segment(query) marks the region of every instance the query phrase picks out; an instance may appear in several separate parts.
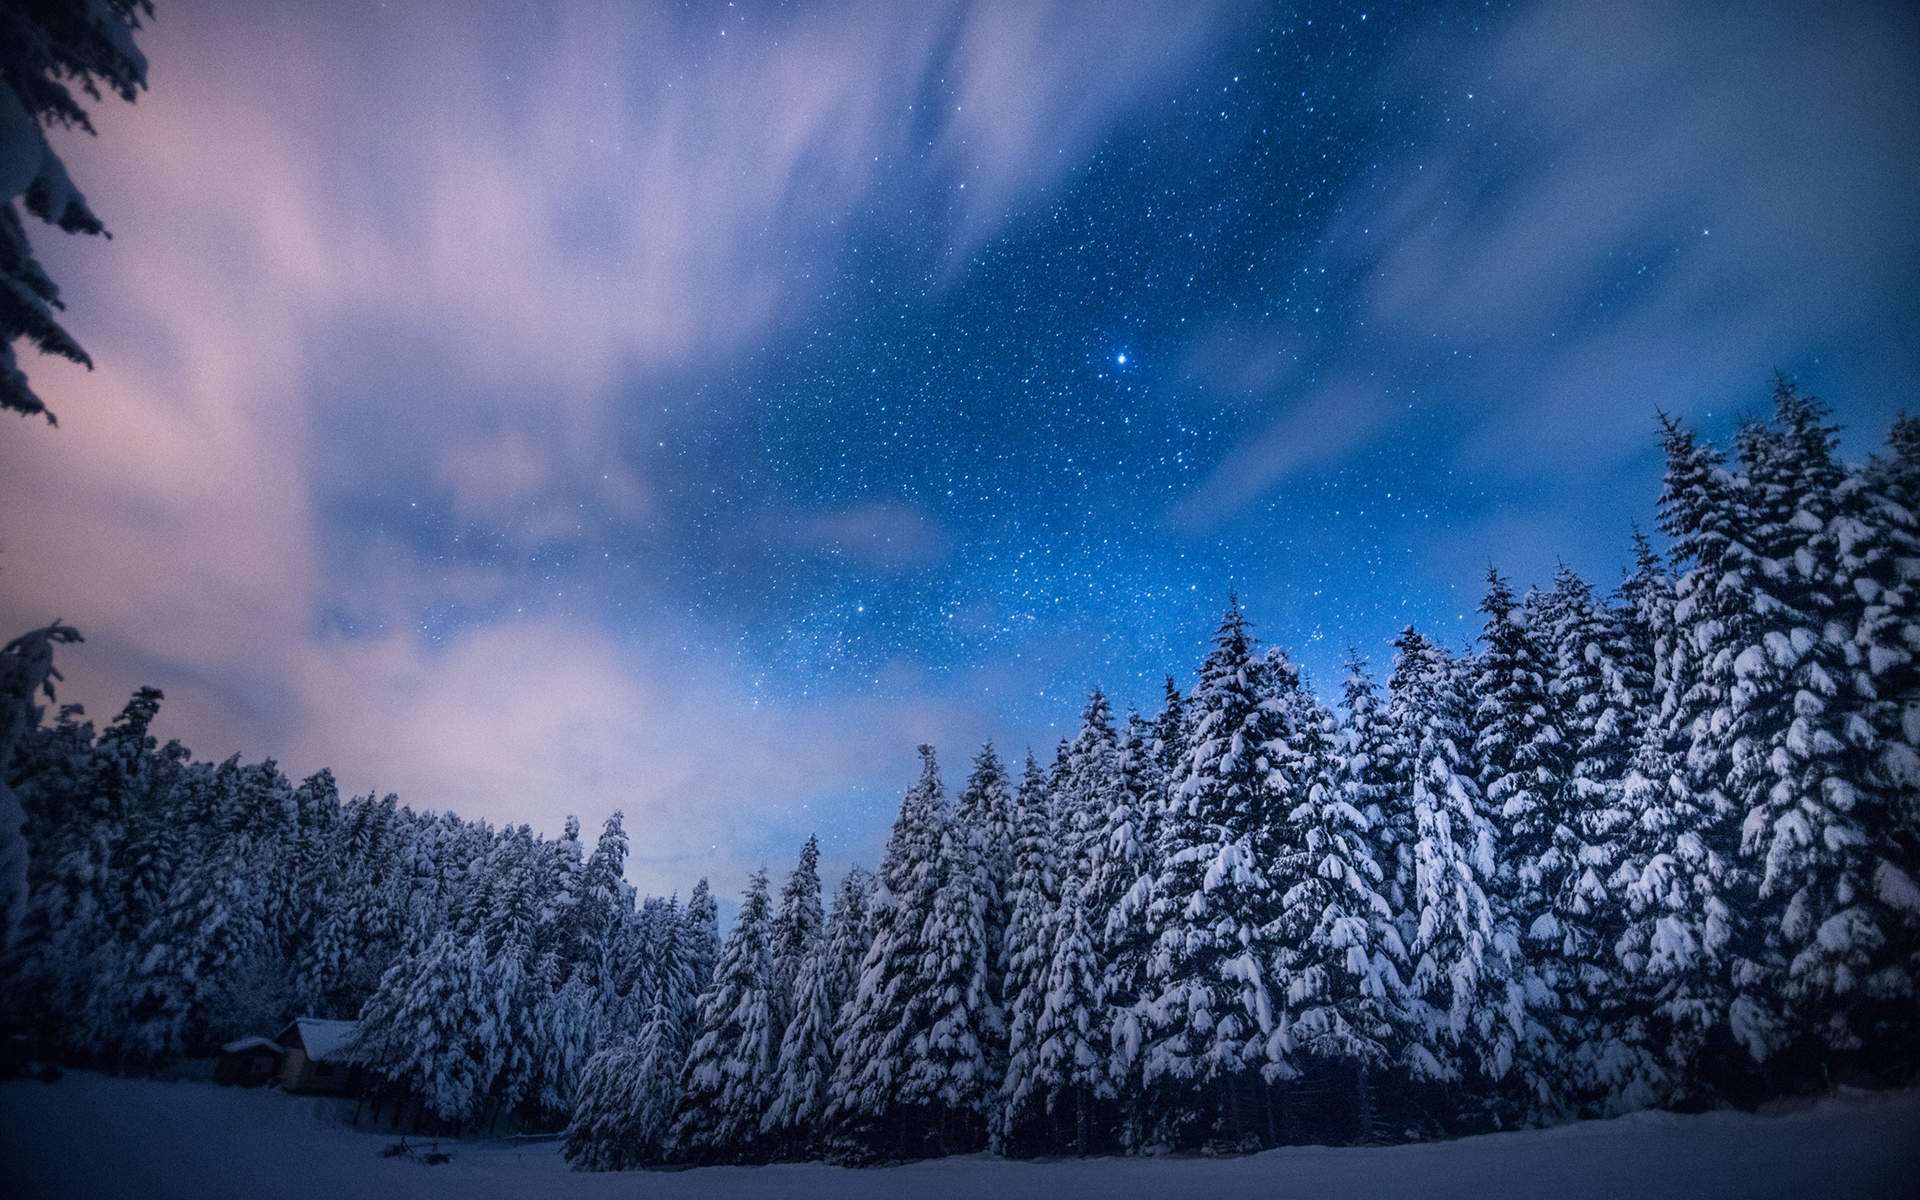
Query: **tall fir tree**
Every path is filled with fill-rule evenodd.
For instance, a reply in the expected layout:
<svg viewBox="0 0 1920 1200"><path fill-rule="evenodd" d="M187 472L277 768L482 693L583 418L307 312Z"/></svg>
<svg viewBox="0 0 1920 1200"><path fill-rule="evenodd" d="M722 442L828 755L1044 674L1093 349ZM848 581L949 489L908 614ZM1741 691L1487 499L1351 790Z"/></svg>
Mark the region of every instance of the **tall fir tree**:
<svg viewBox="0 0 1920 1200"><path fill-rule="evenodd" d="M854 994L863 958L871 941L867 917L867 900L872 881L866 872L855 866L838 886L824 935L803 960L794 987L793 1015L784 1032L778 1062L778 1082L761 1128L770 1141L792 1158L817 1150L836 1064L834 1031L841 1011Z"/></svg>
<svg viewBox="0 0 1920 1200"><path fill-rule="evenodd" d="M1188 751L1171 780L1158 875L1146 916L1155 940L1149 965L1142 1083L1167 1095L1158 1137L1178 1141L1209 1133L1239 1144L1255 1127L1248 1085L1262 1085L1261 1071L1279 1060L1267 971L1273 898L1263 865L1271 859L1269 841L1289 798L1272 758L1285 750L1280 712L1267 693L1263 663L1253 655L1251 635L1236 600L1230 601L1187 709Z"/></svg>
<svg viewBox="0 0 1920 1200"><path fill-rule="evenodd" d="M760 1154L760 1126L773 1090L779 1031L774 1028L772 921L766 873L762 869L752 874L735 927L721 950L711 986L700 998L700 1026L682 1072L682 1090L673 1136L676 1153L694 1162L754 1161Z"/></svg>
<svg viewBox="0 0 1920 1200"><path fill-rule="evenodd" d="M942 1124L941 1078L923 1068L937 998L928 985L939 965L928 936L943 885L943 851L949 817L933 748L921 746L922 775L904 796L868 908L873 934L854 997L843 1012L841 1028L836 1033L837 1062L827 1120L837 1126L841 1154L850 1158L919 1155Z"/></svg>
<svg viewBox="0 0 1920 1200"><path fill-rule="evenodd" d="M778 908L771 925L772 991L776 1005L776 1020L782 1031L791 1017L795 983L804 960L813 950L823 932L824 918L818 869L818 838L811 835L802 848L798 863L783 887Z"/></svg>
<svg viewBox="0 0 1920 1200"><path fill-rule="evenodd" d="M1045 1002L1045 977L1051 962L1051 926L1061 893L1050 815L1050 794L1046 776L1030 752L1013 806L1014 853L1007 932L1003 944L1003 992L1008 1028L1008 1061L999 1096L999 1115L989 1133L997 1149L1020 1148L1035 1116L1040 1022Z"/></svg>

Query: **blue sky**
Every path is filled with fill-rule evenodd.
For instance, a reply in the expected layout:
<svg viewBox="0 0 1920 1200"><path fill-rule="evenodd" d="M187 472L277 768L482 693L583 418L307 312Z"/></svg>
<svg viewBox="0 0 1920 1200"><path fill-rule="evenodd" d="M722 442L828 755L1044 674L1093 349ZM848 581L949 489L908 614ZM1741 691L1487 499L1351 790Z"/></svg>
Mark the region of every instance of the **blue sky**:
<svg viewBox="0 0 1920 1200"><path fill-rule="evenodd" d="M160 728L208 757L273 755L295 774L331 765L345 788L548 830L625 809L642 887L683 890L704 873L727 895L762 861L782 871L812 830L832 869L875 857L921 740L938 745L952 785L981 741L1048 756L1094 686L1151 712L1166 673L1188 684L1228 593L1332 695L1349 645L1387 672L1390 638L1408 622L1457 644L1470 637L1485 566L1543 584L1561 559L1608 588L1658 493L1657 410L1722 438L1784 368L1833 405L1850 456L1868 454L1920 379L1920 29L1905 5L1031 3L410 5L165 3L143 34L152 90L58 143L113 241L32 232L98 370L25 363L62 425L0 425L0 620L23 629L60 615L89 635L63 662L72 697L104 719L141 682L168 690Z"/></svg>

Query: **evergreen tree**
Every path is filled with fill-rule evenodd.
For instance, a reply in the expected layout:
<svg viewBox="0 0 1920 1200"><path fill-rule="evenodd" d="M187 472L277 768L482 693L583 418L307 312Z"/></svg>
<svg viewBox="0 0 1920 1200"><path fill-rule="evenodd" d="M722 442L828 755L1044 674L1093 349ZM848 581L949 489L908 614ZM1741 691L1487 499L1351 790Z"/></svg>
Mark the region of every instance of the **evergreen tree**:
<svg viewBox="0 0 1920 1200"><path fill-rule="evenodd" d="M948 812L932 746L921 746L922 775L904 796L868 908L873 935L853 998L845 1008L836 1037L837 1062L827 1120L839 1127L842 1147L848 1155L888 1154L905 1157L923 1151L928 1134L940 1130L943 1080L924 1067L938 997L931 989L935 971L943 965L929 936L943 884L943 844L947 838Z"/></svg>
<svg viewBox="0 0 1920 1200"><path fill-rule="evenodd" d="M1009 1058L1000 1091L1000 1114L993 1135L997 1146L1018 1145L1035 1106L1039 1045L1038 1029L1046 996L1045 977L1051 962L1051 923L1060 895L1046 777L1030 753L1013 807L1015 842L1009 921L1003 951L1003 992L1007 1009Z"/></svg>
<svg viewBox="0 0 1920 1200"><path fill-rule="evenodd" d="M53 645L82 641L77 631L56 621L52 625L14 639L0 649L0 951L10 946L29 893L28 868L27 815L8 780L16 749L27 740L28 731L40 725L41 711L35 704L36 693L42 693L49 702L55 699L53 681L62 678L53 665Z"/></svg>
<svg viewBox="0 0 1920 1200"><path fill-rule="evenodd" d="M1277 946L1273 964L1281 1047L1291 1061L1350 1074L1357 1092L1355 1109L1364 1115L1372 1111L1366 1091L1367 1070L1391 1064L1402 1041L1397 1027L1408 955L1390 905L1380 892L1386 876L1373 859L1370 818L1353 801L1364 798L1357 777L1366 770L1337 743L1334 718L1309 697L1298 694L1291 741L1297 753L1313 767L1304 795L1287 817L1300 836L1274 868L1287 883L1276 922ZM1371 711L1371 689L1357 669L1348 689L1350 709L1358 715Z"/></svg>
<svg viewBox="0 0 1920 1200"><path fill-rule="evenodd" d="M1490 567L1487 593L1479 609L1486 614L1483 651L1476 663L1473 747L1487 809L1501 831L1501 869L1481 882L1494 908L1496 927L1512 924L1527 940L1530 952L1507 963L1514 1006L1525 1003L1546 1019L1562 1025L1562 1005L1584 1010L1583 967L1598 949L1588 930L1563 901L1582 878L1582 858L1590 847L1579 831L1581 816L1572 777L1572 747L1562 735L1563 711L1554 687L1559 675L1555 651L1532 628L1505 581ZM1536 1019L1524 1025L1540 1034L1520 1051L1526 1105L1556 1112L1565 1110L1559 1042L1547 1037ZM1535 609L1547 637L1574 618L1577 598L1566 589Z"/></svg>
<svg viewBox="0 0 1920 1200"><path fill-rule="evenodd" d="M779 1033L773 1028L771 917L766 875L763 869L752 874L736 926L721 951L711 987L700 999L700 1028L682 1072L682 1095L675 1121L674 1140L682 1154L699 1162L732 1161L757 1157L760 1124L771 1096Z"/></svg>
<svg viewBox="0 0 1920 1200"><path fill-rule="evenodd" d="M105 234L105 229L68 176L63 163L46 140L43 123L94 132L88 116L67 85L71 83L96 100L101 86L130 103L146 84L146 59L132 41L141 15L152 16L149 0L94 0L86 5L11 5L0 11L0 74L8 90L0 111L0 176L7 184L0 196L0 266L6 301L0 308L0 408L54 420L17 365L12 344L23 338L40 350L91 367L91 359L52 314L63 307L57 287L34 258L14 200L21 199L26 212L68 233Z"/></svg>
<svg viewBox="0 0 1920 1200"><path fill-rule="evenodd" d="M823 932L824 920L818 871L818 845L816 837L810 836L802 848L798 863L783 888L778 909L770 929L772 964L771 990L776 1006L776 1022L782 1031L792 1016L796 981L803 962L814 949Z"/></svg>
<svg viewBox="0 0 1920 1200"><path fill-rule="evenodd" d="M1869 1022L1891 1015L1912 1034L1913 977L1909 969L1917 892L1905 864L1888 858L1879 834L1901 825L1896 813L1907 804L1876 786L1879 749L1866 697L1841 690L1850 675L1847 649L1860 609L1840 549L1862 509L1834 454L1836 429L1824 423L1825 408L1783 379L1776 388L1774 423L1743 429L1742 458L1749 477L1750 540L1760 565L1752 580L1753 615L1732 663L1730 751L1735 807L1744 811L1741 851L1757 860L1769 968L1780 970L1778 1008L1793 1029L1810 1031L1833 1051L1853 1051L1863 1046L1855 1004L1875 1011Z"/></svg>
<svg viewBox="0 0 1920 1200"><path fill-rule="evenodd" d="M785 1031L780 1049L777 1086L762 1125L763 1133L790 1158L806 1153L815 1147L829 1099L829 1088L835 1069L834 1028L842 1010L854 994L863 958L871 941L866 912L872 877L856 866L839 884L825 932L802 961L794 987L793 1015Z"/></svg>
<svg viewBox="0 0 1920 1200"><path fill-rule="evenodd" d="M1101 962L1096 952L1079 887L1068 886L1055 921L1052 958L1044 978L1044 996L1034 1035L1038 1045L1035 1061L1035 1089L1044 1095L1047 1113L1052 1114L1066 1102L1073 1115L1073 1147L1084 1156L1093 1143L1094 1100L1114 1096L1113 1083L1107 1067L1101 1028L1105 1005Z"/></svg>
<svg viewBox="0 0 1920 1200"><path fill-rule="evenodd" d="M1186 714L1189 750L1171 781L1159 870L1146 916L1155 938L1149 973L1142 1083L1167 1092L1171 1106L1163 1120L1162 1136L1180 1139L1194 1120L1212 1124L1232 1142L1248 1136L1251 1114L1242 1111L1242 1092L1249 1076L1279 1061L1266 964L1272 960L1267 931L1275 914L1271 889L1262 865L1271 860L1270 838L1282 820L1291 787L1271 758L1287 752L1278 706L1270 703L1263 669L1236 601L1229 604Z"/></svg>
<svg viewBox="0 0 1920 1200"><path fill-rule="evenodd" d="M1409 627L1399 637L1388 712L1398 759L1409 766L1414 891L1410 912L1416 923L1408 951L1414 960L1407 1007L1411 1025L1420 1035L1407 1043L1405 1062L1416 1078L1452 1079L1461 1077L1461 1051L1470 1051L1482 1076L1493 1081L1504 1075L1525 1027L1524 1000L1510 986L1519 948L1517 932L1496 911L1486 892L1496 873L1494 827L1483 812L1468 758L1460 749L1470 734L1451 656Z"/></svg>

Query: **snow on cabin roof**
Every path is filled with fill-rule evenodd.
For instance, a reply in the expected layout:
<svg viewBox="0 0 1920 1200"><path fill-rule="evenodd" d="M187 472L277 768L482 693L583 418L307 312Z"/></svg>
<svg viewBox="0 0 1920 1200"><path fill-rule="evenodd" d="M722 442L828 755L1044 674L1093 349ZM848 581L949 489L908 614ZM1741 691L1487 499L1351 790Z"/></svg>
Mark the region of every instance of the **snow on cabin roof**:
<svg viewBox="0 0 1920 1200"><path fill-rule="evenodd" d="M284 1052L279 1044L267 1038L259 1036L251 1036L222 1044L221 1051L228 1054L240 1053L257 1048L269 1049L277 1055Z"/></svg>
<svg viewBox="0 0 1920 1200"><path fill-rule="evenodd" d="M296 1019L282 1036L285 1040L288 1033L295 1034L294 1042L302 1047L308 1059L318 1062L346 1062L351 1061L344 1048L356 1029L355 1022L304 1018Z"/></svg>

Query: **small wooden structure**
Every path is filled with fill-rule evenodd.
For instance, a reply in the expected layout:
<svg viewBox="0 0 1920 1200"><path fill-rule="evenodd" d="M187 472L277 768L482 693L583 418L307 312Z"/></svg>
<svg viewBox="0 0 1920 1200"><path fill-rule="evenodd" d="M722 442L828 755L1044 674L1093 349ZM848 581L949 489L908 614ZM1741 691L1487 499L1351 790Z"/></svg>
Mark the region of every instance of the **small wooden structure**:
<svg viewBox="0 0 1920 1200"><path fill-rule="evenodd" d="M360 1068L346 1050L355 1029L354 1022L297 1017L277 1038L285 1052L279 1063L279 1079L283 1090L295 1093L343 1094L355 1090L359 1084Z"/></svg>
<svg viewBox="0 0 1920 1200"><path fill-rule="evenodd" d="M224 1086L258 1087L272 1080L284 1056L283 1048L275 1042L264 1037L252 1036L225 1043L216 1062L213 1078L215 1083Z"/></svg>

